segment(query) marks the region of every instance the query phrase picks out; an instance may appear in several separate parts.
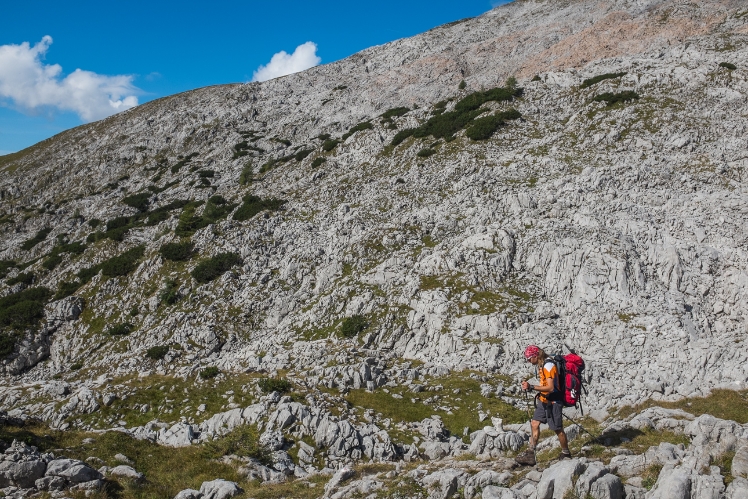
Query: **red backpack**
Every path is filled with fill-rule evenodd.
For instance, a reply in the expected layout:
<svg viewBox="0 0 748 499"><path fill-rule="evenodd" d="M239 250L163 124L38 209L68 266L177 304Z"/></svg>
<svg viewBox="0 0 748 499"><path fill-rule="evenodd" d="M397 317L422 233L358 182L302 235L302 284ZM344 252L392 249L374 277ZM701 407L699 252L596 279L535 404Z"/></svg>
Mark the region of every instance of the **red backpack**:
<svg viewBox="0 0 748 499"><path fill-rule="evenodd" d="M561 401L565 407L579 407L583 414L581 399L582 390L586 393L583 383L583 374L585 367L585 363L580 356L573 352L564 356L558 355L551 358L557 368L558 376L554 378L555 392L562 394Z"/></svg>

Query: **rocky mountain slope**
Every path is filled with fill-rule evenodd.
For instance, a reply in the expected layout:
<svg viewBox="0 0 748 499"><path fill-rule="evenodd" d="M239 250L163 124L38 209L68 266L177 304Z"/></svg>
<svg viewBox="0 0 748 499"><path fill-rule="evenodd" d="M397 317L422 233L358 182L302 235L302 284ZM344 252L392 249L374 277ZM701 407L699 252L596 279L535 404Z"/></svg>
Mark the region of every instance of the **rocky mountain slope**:
<svg viewBox="0 0 748 499"><path fill-rule="evenodd" d="M477 432L494 417L494 458L517 449L527 437L520 426L526 405L517 383L531 374L520 353L529 342L553 352L574 348L588 361L586 406L593 418L615 426L615 407L709 395L715 389L746 390L748 351L744 346L748 308L746 96L748 92L748 11L740 1L525 1L361 52L345 60L267 82L205 88L154 101L102 121L70 130L0 161L0 221L5 232L0 242L1 407L17 418L38 417L56 429L95 431L117 427L148 441L187 446L207 442L247 425L259 426L264 447L275 451L272 467L253 472L265 481L363 462L490 454Z"/></svg>

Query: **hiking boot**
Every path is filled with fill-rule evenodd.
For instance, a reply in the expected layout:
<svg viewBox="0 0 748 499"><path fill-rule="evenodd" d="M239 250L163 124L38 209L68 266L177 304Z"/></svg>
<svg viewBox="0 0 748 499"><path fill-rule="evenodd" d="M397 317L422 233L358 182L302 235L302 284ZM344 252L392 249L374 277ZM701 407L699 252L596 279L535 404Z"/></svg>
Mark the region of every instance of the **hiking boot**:
<svg viewBox="0 0 748 499"><path fill-rule="evenodd" d="M572 456L570 452L569 453L565 453L562 451L559 456L558 458L559 460L570 459L572 458Z"/></svg>
<svg viewBox="0 0 748 499"><path fill-rule="evenodd" d="M518 464L530 466L535 466L536 462L535 451L531 449L527 449L526 451L516 457L515 460Z"/></svg>

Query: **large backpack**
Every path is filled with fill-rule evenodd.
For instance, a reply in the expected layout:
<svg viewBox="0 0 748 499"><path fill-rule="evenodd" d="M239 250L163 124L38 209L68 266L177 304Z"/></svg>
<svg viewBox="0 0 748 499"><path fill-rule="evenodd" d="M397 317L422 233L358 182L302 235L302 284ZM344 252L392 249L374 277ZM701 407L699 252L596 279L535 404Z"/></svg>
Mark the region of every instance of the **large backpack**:
<svg viewBox="0 0 748 499"><path fill-rule="evenodd" d="M559 394L564 407L578 407L583 415L583 410L581 402L582 391L586 392L583 382L583 374L585 367L585 362L580 356L573 352L566 355L557 355L550 358L556 366L558 374L554 380L554 391Z"/></svg>

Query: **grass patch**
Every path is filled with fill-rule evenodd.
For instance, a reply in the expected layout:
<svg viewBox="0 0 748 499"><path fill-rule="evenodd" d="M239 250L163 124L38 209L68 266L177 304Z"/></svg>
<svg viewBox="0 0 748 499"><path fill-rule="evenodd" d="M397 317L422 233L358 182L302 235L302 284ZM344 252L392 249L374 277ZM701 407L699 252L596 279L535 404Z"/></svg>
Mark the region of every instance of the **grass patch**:
<svg viewBox="0 0 748 499"><path fill-rule="evenodd" d="M619 417L624 418L642 411L647 408L657 406L672 409L680 409L697 416L704 414L710 414L717 418L736 421L742 425L748 423L748 390L740 391L721 389L714 389L708 397L686 398L676 402L669 402L649 400L637 406L626 406L619 409L615 414Z"/></svg>
<svg viewBox="0 0 748 499"><path fill-rule="evenodd" d="M241 263L241 258L236 253L220 253L209 259L199 263L191 273L192 277L200 284L204 284L212 281L230 269L235 265Z"/></svg>
<svg viewBox="0 0 748 499"><path fill-rule="evenodd" d="M608 73L600 75L584 80L580 86L580 89L588 88L602 81L610 79L614 79L622 77L626 75L626 72L620 72L618 73Z"/></svg>
<svg viewBox="0 0 748 499"><path fill-rule="evenodd" d="M48 235L52 230L51 228L44 228L39 230L35 236L27 240L21 245L21 249L25 251L30 250L38 244L46 239Z"/></svg>
<svg viewBox="0 0 748 499"><path fill-rule="evenodd" d="M664 465L658 464L654 464L647 467L642 474L642 485L646 490L651 490L655 484Z"/></svg>
<svg viewBox="0 0 748 499"><path fill-rule="evenodd" d="M441 386L439 391L408 392L405 387L393 388L389 394L379 389L373 392L363 390L351 390L346 396L346 400L356 406L373 409L394 422L413 422L420 421L433 415L439 415L447 428L453 434L461 436L465 427L472 431L483 428L487 423L478 421L477 404L482 404L483 411L490 412L491 416L499 416L507 423L520 423L528 420L527 413L497 398L487 398L480 395L480 386L482 382L462 373L447 376L417 381L426 386ZM503 377L489 378L486 382L494 385L499 382L507 382ZM393 392L402 395L401 399L393 397ZM428 405L423 402L427 399L432 399Z"/></svg>

